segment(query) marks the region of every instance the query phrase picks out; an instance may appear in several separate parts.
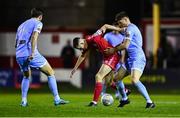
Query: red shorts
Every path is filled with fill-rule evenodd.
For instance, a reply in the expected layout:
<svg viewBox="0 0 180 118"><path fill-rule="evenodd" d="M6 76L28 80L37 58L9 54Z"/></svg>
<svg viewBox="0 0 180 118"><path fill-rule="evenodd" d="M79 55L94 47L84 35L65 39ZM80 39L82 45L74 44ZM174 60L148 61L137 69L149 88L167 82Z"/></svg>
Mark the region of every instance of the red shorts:
<svg viewBox="0 0 180 118"><path fill-rule="evenodd" d="M104 64L108 65L109 66L114 70L115 70L116 66L119 62L120 58L118 54L119 53L115 53L115 54L108 56L104 56L103 63Z"/></svg>

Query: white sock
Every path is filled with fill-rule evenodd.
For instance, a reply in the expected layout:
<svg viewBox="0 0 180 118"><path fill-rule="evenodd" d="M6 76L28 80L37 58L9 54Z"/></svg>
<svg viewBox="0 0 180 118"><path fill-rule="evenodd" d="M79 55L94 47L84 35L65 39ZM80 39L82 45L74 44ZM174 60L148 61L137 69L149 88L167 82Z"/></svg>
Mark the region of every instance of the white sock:
<svg viewBox="0 0 180 118"><path fill-rule="evenodd" d="M95 104L97 104L97 102L95 101L91 101Z"/></svg>
<svg viewBox="0 0 180 118"><path fill-rule="evenodd" d="M54 100L56 101L60 100L60 99L59 95L55 95L57 96L54 96Z"/></svg>
<svg viewBox="0 0 180 118"><path fill-rule="evenodd" d="M127 97L123 98L122 97L122 101L125 101L129 98Z"/></svg>
<svg viewBox="0 0 180 118"><path fill-rule="evenodd" d="M26 97L22 97L22 101L26 103L27 102L27 98Z"/></svg>
<svg viewBox="0 0 180 118"><path fill-rule="evenodd" d="M151 100L147 100L147 103L152 103L152 101Z"/></svg>

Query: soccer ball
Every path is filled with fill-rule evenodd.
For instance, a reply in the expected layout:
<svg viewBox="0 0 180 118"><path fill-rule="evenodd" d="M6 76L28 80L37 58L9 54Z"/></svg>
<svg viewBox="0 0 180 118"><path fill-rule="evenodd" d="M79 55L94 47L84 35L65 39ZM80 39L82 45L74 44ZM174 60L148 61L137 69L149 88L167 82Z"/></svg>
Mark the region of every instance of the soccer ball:
<svg viewBox="0 0 180 118"><path fill-rule="evenodd" d="M105 93L107 94L105 94L101 97L101 101L104 106L109 106L113 104L114 100L112 96L112 95Z"/></svg>

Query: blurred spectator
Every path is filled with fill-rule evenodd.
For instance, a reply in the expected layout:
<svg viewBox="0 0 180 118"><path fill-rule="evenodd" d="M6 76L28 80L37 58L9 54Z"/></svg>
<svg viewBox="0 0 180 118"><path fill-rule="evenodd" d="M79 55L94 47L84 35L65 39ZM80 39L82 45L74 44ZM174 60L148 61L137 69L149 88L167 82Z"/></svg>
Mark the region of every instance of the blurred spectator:
<svg viewBox="0 0 180 118"><path fill-rule="evenodd" d="M71 40L67 40L67 44L63 47L61 55L63 62L64 68L73 68L74 66L75 51L73 47L71 45Z"/></svg>
<svg viewBox="0 0 180 118"><path fill-rule="evenodd" d="M161 36L161 38L159 48L157 53L158 59L158 68L161 68L166 69L168 64L167 63L167 62L172 55L173 54L173 50L171 44L168 43L165 33L163 32Z"/></svg>
<svg viewBox="0 0 180 118"><path fill-rule="evenodd" d="M147 60L146 67L144 68L148 69L152 69L153 65L153 53L152 52L148 52L147 54L146 52L146 58Z"/></svg>

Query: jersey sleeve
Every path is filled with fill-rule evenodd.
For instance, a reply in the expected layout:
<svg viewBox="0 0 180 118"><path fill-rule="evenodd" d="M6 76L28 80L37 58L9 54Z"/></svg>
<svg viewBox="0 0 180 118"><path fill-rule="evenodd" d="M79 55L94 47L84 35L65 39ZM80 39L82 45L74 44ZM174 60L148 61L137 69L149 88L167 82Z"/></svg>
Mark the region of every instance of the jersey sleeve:
<svg viewBox="0 0 180 118"><path fill-rule="evenodd" d="M96 31L92 36L96 37L97 36L102 36L103 35L103 31L99 29L99 30Z"/></svg>
<svg viewBox="0 0 180 118"><path fill-rule="evenodd" d="M87 36L86 40L88 41L86 42L91 42L96 38L100 36L101 38L103 34L102 29L101 31L100 29L96 31L93 35Z"/></svg>
<svg viewBox="0 0 180 118"><path fill-rule="evenodd" d="M34 28L34 32L35 31L39 33L41 32L43 26L44 25L40 22L36 24Z"/></svg>
<svg viewBox="0 0 180 118"><path fill-rule="evenodd" d="M133 35L133 27L132 26L128 26L125 33L125 38L130 40L131 42Z"/></svg>

